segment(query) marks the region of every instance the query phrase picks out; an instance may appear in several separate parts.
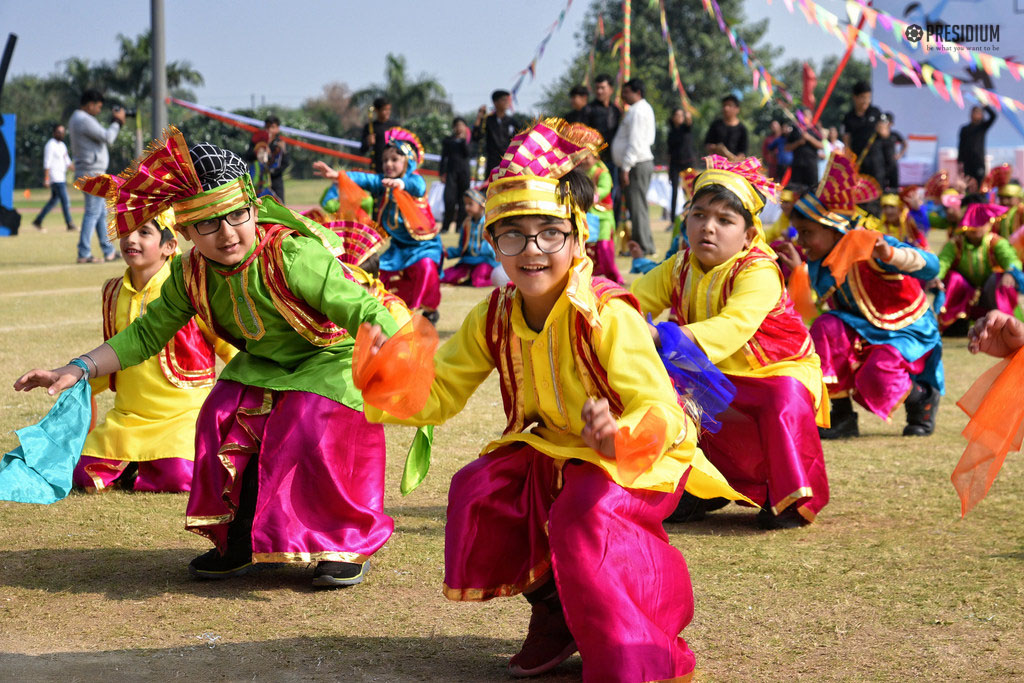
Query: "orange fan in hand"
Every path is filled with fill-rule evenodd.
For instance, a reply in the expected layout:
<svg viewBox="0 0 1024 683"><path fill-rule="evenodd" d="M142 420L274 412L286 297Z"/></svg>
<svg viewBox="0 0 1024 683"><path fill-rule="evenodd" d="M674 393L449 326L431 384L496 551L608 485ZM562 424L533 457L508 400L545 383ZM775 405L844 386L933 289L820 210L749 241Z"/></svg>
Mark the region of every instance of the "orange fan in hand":
<svg viewBox="0 0 1024 683"><path fill-rule="evenodd" d="M808 268L806 263L802 263L792 271L788 285L788 291L796 309L806 324L812 322L817 314L809 279Z"/></svg>
<svg viewBox="0 0 1024 683"><path fill-rule="evenodd" d="M623 427L616 432L615 439L616 465L619 477L628 485L633 483L641 474L649 469L661 454L664 446L666 422L653 408L648 410L635 428Z"/></svg>
<svg viewBox="0 0 1024 683"><path fill-rule="evenodd" d="M857 262L869 260L874 249L879 233L873 230L855 229L847 232L826 257L823 262L824 266L829 267L838 285L843 283L850 268Z"/></svg>
<svg viewBox="0 0 1024 683"><path fill-rule="evenodd" d="M416 313L411 320L381 346L376 354L372 354L372 345L367 325L361 326L357 334L353 356L352 373L355 386L361 390L365 402L400 419L408 419L423 409L429 396L434 376L433 358L439 342L435 327L421 315Z"/></svg>

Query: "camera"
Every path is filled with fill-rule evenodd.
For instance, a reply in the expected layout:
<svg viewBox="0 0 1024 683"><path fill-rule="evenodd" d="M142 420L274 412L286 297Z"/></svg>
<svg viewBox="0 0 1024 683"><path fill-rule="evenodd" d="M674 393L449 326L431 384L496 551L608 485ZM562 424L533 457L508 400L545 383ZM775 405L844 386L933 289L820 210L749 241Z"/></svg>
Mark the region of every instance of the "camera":
<svg viewBox="0 0 1024 683"><path fill-rule="evenodd" d="M111 110L115 112L124 110L126 118L134 118L137 114L137 109L130 109L126 108L121 105L114 105Z"/></svg>

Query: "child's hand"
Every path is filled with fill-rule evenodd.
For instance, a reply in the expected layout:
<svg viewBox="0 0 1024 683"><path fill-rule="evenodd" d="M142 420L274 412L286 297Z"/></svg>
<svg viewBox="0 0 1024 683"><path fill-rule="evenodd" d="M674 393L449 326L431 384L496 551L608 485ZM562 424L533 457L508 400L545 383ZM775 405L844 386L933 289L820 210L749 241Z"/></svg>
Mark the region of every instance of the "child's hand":
<svg viewBox="0 0 1024 683"><path fill-rule="evenodd" d="M14 390L19 391L29 391L38 387L47 387L49 396L58 395L64 390L72 386L85 375L80 367L73 365L68 365L49 371L38 369L32 370L20 377L14 384Z"/></svg>
<svg viewBox="0 0 1024 683"><path fill-rule="evenodd" d="M1012 316L997 310L992 310L976 323L969 333L968 349L972 353L982 352L997 357L1005 357L1011 354L1024 345L1024 324Z"/></svg>
<svg viewBox="0 0 1024 683"><path fill-rule="evenodd" d="M615 435L619 429L610 411L607 399L598 399L588 398L580 414L585 424L581 434L585 444L606 458L615 460Z"/></svg>
<svg viewBox="0 0 1024 683"><path fill-rule="evenodd" d="M884 238L880 235L876 240L873 252L872 253L872 258L888 263L892 257L894 248L886 242Z"/></svg>
<svg viewBox="0 0 1024 683"><path fill-rule="evenodd" d="M784 241L775 249L780 262L787 266L790 270L794 270L800 266L802 262L800 255L795 245L788 241Z"/></svg>
<svg viewBox="0 0 1024 683"><path fill-rule="evenodd" d="M404 190L405 186L404 180L397 178L383 178L380 183L385 187L400 190Z"/></svg>
<svg viewBox="0 0 1024 683"><path fill-rule="evenodd" d="M313 168L313 172L315 176L333 180L339 178L339 172L335 170L322 161L315 161L312 166Z"/></svg>
<svg viewBox="0 0 1024 683"><path fill-rule="evenodd" d="M369 334L370 344L369 349L370 357L375 356L388 338L383 332L380 326L373 324L363 322L361 327L365 332Z"/></svg>

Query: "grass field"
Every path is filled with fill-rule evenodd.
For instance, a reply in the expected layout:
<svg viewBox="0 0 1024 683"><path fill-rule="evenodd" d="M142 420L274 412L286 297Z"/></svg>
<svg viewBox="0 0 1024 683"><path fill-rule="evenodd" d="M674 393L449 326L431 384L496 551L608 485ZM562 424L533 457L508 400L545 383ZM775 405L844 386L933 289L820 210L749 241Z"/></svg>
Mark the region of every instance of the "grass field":
<svg viewBox="0 0 1024 683"><path fill-rule="evenodd" d="M109 493L98 497L75 494L49 507L0 502L0 680L220 680L477 681L506 679L504 666L525 633L529 611L521 597L478 604L451 604L440 595L447 482L504 425L497 383L492 375L459 416L437 431L433 469L423 486L403 499L397 489L411 428L390 428L386 510L396 519L396 533L380 553L365 585L322 593L310 587L311 568L268 569L224 584L190 581L185 565L208 544L182 527L186 495ZM698 681L959 679L1007 680L1024 678L1024 543L1019 502L1024 496L1024 474L1019 456L1012 454L988 498L964 521L948 477L964 446L959 433L967 421L954 402L991 360L967 355L964 340L952 339L945 350L948 389L934 437L902 439L902 411L891 425L861 413L862 438L825 445L833 500L810 528L778 532L757 531L751 512L732 506L695 525L669 525L670 538L688 560L696 597L696 616L684 634L698 657ZM36 190L29 201L18 195L25 225L22 236L0 240L0 366L7 388L24 369L59 365L100 341L99 287L105 279L121 273L121 264L74 265L76 235L64 232L60 214L50 214L45 235L29 224L48 193ZM7 452L16 442L11 430L36 421L52 403L45 393L0 390L0 449ZM448 337L485 291L446 287L439 329ZM287 189L295 204L313 204L323 185L298 182ZM580 678L578 655L543 680L568 681ZM660 249L668 243L660 221L655 234ZM103 410L112 405L109 393L98 397Z"/></svg>

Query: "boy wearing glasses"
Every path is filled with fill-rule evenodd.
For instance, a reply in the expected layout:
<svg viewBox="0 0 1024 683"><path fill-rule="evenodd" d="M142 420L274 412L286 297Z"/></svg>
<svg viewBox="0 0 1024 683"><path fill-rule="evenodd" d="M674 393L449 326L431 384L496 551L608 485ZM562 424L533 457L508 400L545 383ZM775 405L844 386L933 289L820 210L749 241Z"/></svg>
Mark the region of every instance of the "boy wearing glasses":
<svg viewBox="0 0 1024 683"><path fill-rule="evenodd" d="M210 539L217 547L191 561L189 571L195 578L220 579L247 573L255 563L317 563L313 586L345 586L362 582L368 569L368 558L389 539L394 522L382 512L385 447L383 428L365 422L360 394L350 379L353 338L347 333L368 320L393 333L398 328L380 302L347 277L337 257L344 249L337 235L266 198L258 200L244 162L235 154L204 142L189 148L175 129L125 176L99 176L79 182L82 190L104 196L118 208L114 219L119 233L131 232L168 207L174 207L179 231L195 248L171 261L171 274L144 316L80 359L88 372L75 365L31 371L15 382L18 391L44 386L54 395L86 376L101 377L139 363L158 352L193 315L240 351L225 368L201 410L196 426L194 474L187 509L186 528Z"/></svg>
<svg viewBox="0 0 1024 683"><path fill-rule="evenodd" d="M584 680L664 680L691 674L694 656L679 634L693 616L693 595L684 559L668 542L661 523L679 501L683 486L702 497L739 497L696 448L697 429L681 408L634 299L616 284L591 276L593 265L585 251L588 230L585 214L593 198L593 185L575 166L583 155L600 150L593 129L548 118L515 137L491 179L486 198L486 226L500 262L513 282L480 303L434 357L436 375L425 407L405 423L422 425L442 423L462 409L471 394L497 367L508 422L503 436L484 447L482 455L453 476L447 510L444 593L450 600L477 601L523 593L533 607L529 630L521 651L509 661L513 676L530 676L549 671L578 650L584 658ZM644 452L649 459L629 477L617 466L617 431L636 427L650 410L665 420ZM401 421L368 404L370 420ZM375 349L384 342L384 333L370 331Z"/></svg>

